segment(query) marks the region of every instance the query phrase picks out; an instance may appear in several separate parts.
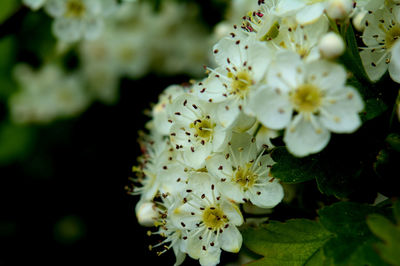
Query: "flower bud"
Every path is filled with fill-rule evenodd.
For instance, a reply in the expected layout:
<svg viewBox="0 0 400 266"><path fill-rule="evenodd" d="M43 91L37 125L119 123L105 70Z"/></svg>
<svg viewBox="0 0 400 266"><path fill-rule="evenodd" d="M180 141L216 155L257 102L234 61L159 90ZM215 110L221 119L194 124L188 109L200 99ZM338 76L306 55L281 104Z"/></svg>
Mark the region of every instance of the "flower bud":
<svg viewBox="0 0 400 266"><path fill-rule="evenodd" d="M367 13L368 12L364 10L364 11L359 12L354 16L352 21L353 23L354 28L358 31L361 32L364 30L365 26L364 19Z"/></svg>
<svg viewBox="0 0 400 266"><path fill-rule="evenodd" d="M345 50L345 44L341 36L333 32L329 32L322 37L319 43L319 50L321 54L322 57L328 59L334 59L342 55Z"/></svg>
<svg viewBox="0 0 400 266"><path fill-rule="evenodd" d="M155 204L152 202L139 202L137 206L136 207L136 213L137 219L140 225L148 227L154 226L154 222L156 221L158 216Z"/></svg>
<svg viewBox="0 0 400 266"><path fill-rule="evenodd" d="M353 9L353 1L351 0L330 0L326 9L327 13L328 16L332 19L338 20L342 20L348 17L350 13Z"/></svg>

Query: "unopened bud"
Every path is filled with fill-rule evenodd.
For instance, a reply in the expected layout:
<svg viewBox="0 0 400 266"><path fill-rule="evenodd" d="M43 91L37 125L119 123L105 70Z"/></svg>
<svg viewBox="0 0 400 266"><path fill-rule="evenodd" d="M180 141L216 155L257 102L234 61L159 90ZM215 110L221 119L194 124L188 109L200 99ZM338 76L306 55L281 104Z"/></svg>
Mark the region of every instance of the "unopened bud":
<svg viewBox="0 0 400 266"><path fill-rule="evenodd" d="M354 28L358 31L361 32L364 30L365 26L364 19L367 14L367 11L364 10L364 11L359 12L354 16L352 21L353 23Z"/></svg>
<svg viewBox="0 0 400 266"><path fill-rule="evenodd" d="M322 37L319 43L319 50L321 54L322 57L328 59L334 59L338 57L344 53L345 49L345 44L341 36L333 32L329 32Z"/></svg>
<svg viewBox="0 0 400 266"><path fill-rule="evenodd" d="M327 14L331 19L338 20L342 20L348 17L351 12L353 9L353 1L351 0L330 0L326 9L327 13Z"/></svg>
<svg viewBox="0 0 400 266"><path fill-rule="evenodd" d="M154 226L154 222L156 221L158 216L155 204L152 202L139 202L137 207L136 205L136 214L138 222L143 226L149 227Z"/></svg>

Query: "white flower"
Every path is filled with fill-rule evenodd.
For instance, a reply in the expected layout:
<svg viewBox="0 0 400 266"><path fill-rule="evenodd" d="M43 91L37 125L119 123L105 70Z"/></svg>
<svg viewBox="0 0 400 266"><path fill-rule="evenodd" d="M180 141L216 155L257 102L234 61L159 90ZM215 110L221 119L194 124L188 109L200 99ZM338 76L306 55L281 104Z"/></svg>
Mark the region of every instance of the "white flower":
<svg viewBox="0 0 400 266"><path fill-rule="evenodd" d="M182 264L186 256L187 251L186 250L187 240L186 231L175 225L171 218L171 214L175 207L181 202L181 198L177 195L162 195L162 202L157 202L154 204L156 207L156 211L159 215L154 224L158 227L158 231L151 233L149 230L149 235L153 234L157 234L165 238L164 240L154 246L150 246L151 250L158 247L163 247L164 250L156 253L160 255L172 248L176 257L176 261L174 265L178 265Z"/></svg>
<svg viewBox="0 0 400 266"><path fill-rule="evenodd" d="M184 93L184 88L179 85L170 85L160 94L158 103L152 108L152 113L154 126L154 130L160 134L164 135L168 135L170 132L171 123L168 120L167 106L171 104L178 96Z"/></svg>
<svg viewBox="0 0 400 266"><path fill-rule="evenodd" d="M140 159L141 165L133 168L133 172L137 172L137 178L132 180L139 185L133 187L132 195L141 195L141 200L146 201L150 201L154 199L154 197L160 194L178 194L182 188L183 184L186 179L186 175L184 167L179 164L174 153L174 149L171 148L169 141L162 136L155 134L149 136L145 136L141 143L144 154Z"/></svg>
<svg viewBox="0 0 400 266"><path fill-rule="evenodd" d="M259 91L251 100L251 106L259 121L269 128L276 129L285 129L284 140L290 152L297 156L303 156L321 151L329 141L331 131L337 133L353 133L361 124L358 114L363 108L363 103L359 94L354 88L345 85L346 75L344 68L340 65L322 60L306 63L302 61L298 55L288 52L283 52L277 58L275 64L271 66L268 76L269 85Z"/></svg>
<svg viewBox="0 0 400 266"><path fill-rule="evenodd" d="M171 145L178 151L182 152L183 160L195 169L203 168L205 160L210 154L224 148L224 144L229 141L231 132L223 128L218 122L215 110L215 106L210 103L201 101L192 94L186 93L177 97L168 107L169 119L171 123L170 134Z"/></svg>
<svg viewBox="0 0 400 266"><path fill-rule="evenodd" d="M241 111L246 109L249 95L261 84L273 55L268 47L259 42L249 38L243 39L229 37L223 39L216 44L213 49L216 61L219 67L211 71L209 77L196 85L195 91L198 98L207 101L219 104L217 112L219 120L224 127L230 127L240 115Z"/></svg>
<svg viewBox="0 0 400 266"><path fill-rule="evenodd" d="M99 36L103 28L103 18L115 9L116 5L116 0L48 0L46 3L45 8L48 14L55 18L53 25L53 33L61 40L67 42L73 42L82 39L94 39Z"/></svg>
<svg viewBox="0 0 400 266"><path fill-rule="evenodd" d="M236 205L223 198L212 182L208 173L202 173L198 172L191 175L187 186L187 195L183 200L183 204L174 209L171 214L172 219L177 227L185 231L185 241L187 241L187 252L193 259L199 259L201 265L215 265L219 263L220 259L221 249L226 251L235 253L239 252L242 242L242 237L239 231L236 227L243 223L243 218L240 211Z"/></svg>
<svg viewBox="0 0 400 266"><path fill-rule="evenodd" d="M369 11L365 18L365 29L362 37L363 41L367 47L362 50L360 54L364 67L369 77L372 81L376 81L380 79L383 74L389 69L389 74L394 80L398 79L400 72L398 68L391 66L394 60L395 61L399 59L395 58L392 59L391 53L393 48L397 42L397 40L400 36L400 8L397 6L385 6L375 11Z"/></svg>
<svg viewBox="0 0 400 266"><path fill-rule="evenodd" d="M258 149L255 140L250 135L246 133L234 134L224 154L216 154L206 161L207 168L211 175L217 179L217 186L222 193L228 198L237 203L243 203L249 201L255 205L264 208L271 208L278 204L283 199L283 190L279 182L269 175L269 170L274 163L269 154L263 154L265 149Z"/></svg>
<svg viewBox="0 0 400 266"><path fill-rule="evenodd" d="M23 3L29 7L33 10L37 10L41 8L45 3L48 0L23 0Z"/></svg>
<svg viewBox="0 0 400 266"><path fill-rule="evenodd" d="M45 65L40 69L35 71L27 65L21 64L16 66L14 73L16 81L20 86L20 90L10 97L9 102L10 110L12 118L15 122L24 123L36 123L49 122L55 119L63 117L68 117L76 115L83 111L87 106L89 98L84 89L84 85L81 76L75 73L69 74L64 73L59 66L52 64Z"/></svg>
<svg viewBox="0 0 400 266"><path fill-rule="evenodd" d="M328 19L325 17L321 17L319 20L312 24L308 25L301 25L294 23L288 19L282 19L279 25L279 32L276 38L272 39L269 43L279 50L288 50L293 51L299 54L304 60L309 61L317 60L321 57L318 45L321 39L327 32L329 27L328 23Z"/></svg>

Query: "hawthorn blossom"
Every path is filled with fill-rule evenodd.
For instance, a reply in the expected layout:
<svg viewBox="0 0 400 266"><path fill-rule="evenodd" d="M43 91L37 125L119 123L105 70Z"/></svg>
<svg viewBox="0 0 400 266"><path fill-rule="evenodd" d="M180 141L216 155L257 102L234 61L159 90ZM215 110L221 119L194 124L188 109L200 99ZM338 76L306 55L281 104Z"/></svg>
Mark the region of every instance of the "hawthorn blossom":
<svg viewBox="0 0 400 266"><path fill-rule="evenodd" d="M216 154L206 161L207 168L211 175L217 179L217 185L220 191L228 198L237 203L242 203L250 201L254 205L264 208L271 208L278 204L283 199L283 190L278 181L269 175L269 170L274 163L269 154L263 154L266 149L259 149L256 144L256 140L246 133L234 134L224 153Z"/></svg>
<svg viewBox="0 0 400 266"><path fill-rule="evenodd" d="M237 227L243 223L243 218L238 207L234 204L222 197L208 173L202 172L198 172L192 174L189 178L185 197L183 199L182 204L175 208L170 215L176 227L185 231L183 239L187 240L186 249L189 256L195 259L199 259L200 265L215 265L219 263L220 259L221 249L226 251L235 253L239 252L242 242L242 237Z"/></svg>
<svg viewBox="0 0 400 266"><path fill-rule="evenodd" d="M322 60L306 63L296 54L289 52L282 52L277 57L276 62L272 65L267 77L269 84L262 89L251 99L251 108L261 123L272 129L285 129L284 140L289 151L297 156L304 156L321 151L329 142L331 131L337 133L352 133L362 124L358 114L364 107L362 99L358 92L353 87L345 85L346 79L346 72L341 65Z"/></svg>

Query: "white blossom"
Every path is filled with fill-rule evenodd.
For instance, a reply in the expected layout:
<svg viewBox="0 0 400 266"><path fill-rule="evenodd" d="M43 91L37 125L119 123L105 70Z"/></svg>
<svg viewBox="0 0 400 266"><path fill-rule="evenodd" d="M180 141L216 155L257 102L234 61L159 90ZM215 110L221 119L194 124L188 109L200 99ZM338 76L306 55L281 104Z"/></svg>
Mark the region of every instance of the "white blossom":
<svg viewBox="0 0 400 266"><path fill-rule="evenodd" d="M239 252L242 242L242 237L237 227L243 223L243 218L238 207L221 196L208 173L198 172L191 175L186 190L187 194L184 198L182 204L173 210L171 214L175 226L185 231L185 237L187 252L189 256L195 259L199 259L200 265L215 265L219 263L220 259L221 249L226 251L235 253Z"/></svg>
<svg viewBox="0 0 400 266"><path fill-rule="evenodd" d="M234 134L224 153L216 154L207 160L206 164L208 170L212 176L216 177L217 185L222 193L228 198L237 203L243 203L249 201L257 206L265 208L271 208L278 204L283 199L283 190L281 185L274 178L269 175L269 170L274 163L269 154L263 154L266 149L259 149L256 144L254 139L246 132L241 134Z"/></svg>
<svg viewBox="0 0 400 266"><path fill-rule="evenodd" d="M269 84L251 99L251 107L261 123L272 129L285 129L284 140L290 152L298 156L303 156L321 151L329 142L331 131L337 133L352 133L362 124L358 114L363 108L363 102L359 94L354 88L345 85L346 79L346 72L341 65L321 60L306 63L296 54L289 52L282 52L268 73Z"/></svg>
<svg viewBox="0 0 400 266"><path fill-rule="evenodd" d="M364 20L365 28L362 37L363 41L367 47L364 47L360 54L364 67L369 77L372 81L376 81L380 79L385 72L389 69L390 76L395 80L399 80L400 70L392 64L399 64L393 61L398 61L397 57L392 59L392 49L396 46L397 40L400 36L400 8L397 6L385 6L375 11L371 10L370 9Z"/></svg>
<svg viewBox="0 0 400 266"><path fill-rule="evenodd" d="M176 151L181 152L184 161L195 169L204 167L204 161L212 152L216 152L224 148L224 144L230 139L231 132L220 125L217 118L215 106L210 103L201 101L190 93L186 93L177 97L167 108L171 124L170 133L170 139L172 145Z"/></svg>

